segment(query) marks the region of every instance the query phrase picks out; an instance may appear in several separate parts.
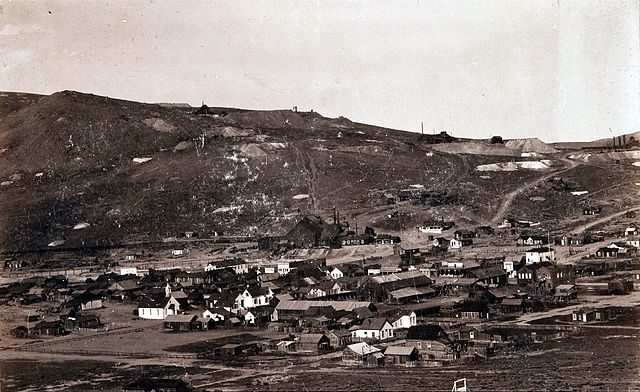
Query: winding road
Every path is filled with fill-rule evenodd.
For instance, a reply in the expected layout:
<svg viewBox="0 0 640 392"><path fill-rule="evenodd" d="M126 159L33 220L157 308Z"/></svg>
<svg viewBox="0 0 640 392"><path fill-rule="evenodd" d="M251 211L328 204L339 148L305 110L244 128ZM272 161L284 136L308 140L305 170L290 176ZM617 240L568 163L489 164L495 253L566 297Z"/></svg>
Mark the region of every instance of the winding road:
<svg viewBox="0 0 640 392"><path fill-rule="evenodd" d="M539 184L554 176L568 171L578 166L580 163L567 158L561 158L561 161L565 163L564 169L553 171L539 178L520 187L506 195L502 202L502 206L498 210L491 221L494 225L495 224L501 221L517 196L526 190Z"/></svg>

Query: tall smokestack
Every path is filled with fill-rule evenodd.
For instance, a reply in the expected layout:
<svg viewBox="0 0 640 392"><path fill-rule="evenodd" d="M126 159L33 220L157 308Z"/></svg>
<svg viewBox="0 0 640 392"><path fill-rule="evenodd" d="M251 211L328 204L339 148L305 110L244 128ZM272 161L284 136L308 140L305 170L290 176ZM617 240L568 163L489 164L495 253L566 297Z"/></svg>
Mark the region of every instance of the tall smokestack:
<svg viewBox="0 0 640 392"><path fill-rule="evenodd" d="M421 134L424 135L424 125L422 121L421 124Z"/></svg>

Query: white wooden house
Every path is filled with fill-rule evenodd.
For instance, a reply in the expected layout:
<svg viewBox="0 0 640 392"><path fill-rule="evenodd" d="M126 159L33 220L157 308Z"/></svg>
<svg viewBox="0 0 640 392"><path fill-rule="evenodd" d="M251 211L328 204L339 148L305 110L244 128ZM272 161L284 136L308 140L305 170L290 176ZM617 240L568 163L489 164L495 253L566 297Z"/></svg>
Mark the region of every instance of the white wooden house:
<svg viewBox="0 0 640 392"><path fill-rule="evenodd" d="M535 248L528 250L525 254L525 260L526 264L532 264L547 261L551 262L555 261L555 250L551 248L547 247L538 247L540 248Z"/></svg>
<svg viewBox="0 0 640 392"><path fill-rule="evenodd" d="M352 330L352 339L367 339L386 340L394 337L393 327L386 318L368 318L363 321L362 325L354 327Z"/></svg>
<svg viewBox="0 0 640 392"><path fill-rule="evenodd" d="M344 274L339 268L335 267L332 271L331 269L330 276L331 278L336 280L341 278L344 277Z"/></svg>
<svg viewBox="0 0 640 392"><path fill-rule="evenodd" d="M273 298L273 291L269 288L263 288L255 286L246 289L236 297L234 305L234 309L237 310L249 309L260 306L265 306L270 304L270 302Z"/></svg>
<svg viewBox="0 0 640 392"><path fill-rule="evenodd" d="M402 329L407 329L413 326L417 325L417 319L416 314L413 310L410 313L402 314L398 316L391 320L393 329L395 330Z"/></svg>
<svg viewBox="0 0 640 392"><path fill-rule="evenodd" d="M165 298L161 301L160 300L146 299L141 302L138 307L138 317L143 319L164 320L169 315L174 315L179 314L180 308L180 302L172 296Z"/></svg>

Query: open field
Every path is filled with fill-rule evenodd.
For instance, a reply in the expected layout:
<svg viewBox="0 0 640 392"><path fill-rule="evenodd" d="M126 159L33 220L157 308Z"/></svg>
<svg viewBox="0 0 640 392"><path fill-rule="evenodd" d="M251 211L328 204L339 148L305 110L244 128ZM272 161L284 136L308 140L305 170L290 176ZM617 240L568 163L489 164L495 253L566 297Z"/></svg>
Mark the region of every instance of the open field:
<svg viewBox="0 0 640 392"><path fill-rule="evenodd" d="M333 365L331 360L320 366L316 366L261 362L260 368L237 367L229 368L219 364L198 363L187 361L181 364L151 366L143 361L139 362L122 359L120 363L82 361L52 356L38 358L39 366L24 366L30 362L10 357L2 359L2 366L11 376L3 381L3 390L35 390L46 385L53 390L115 390L124 382L139 375L161 374L180 376L203 389L238 390L251 389L277 391L288 390L323 390L440 391L449 390L453 380L466 377L472 390L506 391L568 390L572 391L637 390L640 386L640 356L636 333L614 328L609 330L586 329L581 334L561 340L542 343L532 351L514 353L484 362L477 362L443 368L402 368L382 369L348 368ZM57 374L60 370L65 369L63 378ZM255 364L251 360L246 366Z"/></svg>

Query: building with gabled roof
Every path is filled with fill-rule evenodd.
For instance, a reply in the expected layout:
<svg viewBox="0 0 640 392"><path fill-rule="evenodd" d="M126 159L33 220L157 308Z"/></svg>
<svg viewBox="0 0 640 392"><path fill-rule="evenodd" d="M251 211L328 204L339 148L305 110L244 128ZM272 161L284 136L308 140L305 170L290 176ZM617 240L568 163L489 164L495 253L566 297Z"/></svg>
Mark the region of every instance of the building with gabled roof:
<svg viewBox="0 0 640 392"><path fill-rule="evenodd" d="M343 351L342 360L348 363L366 366L381 366L384 362L384 355L380 349L370 345L365 342L358 342L360 343L349 344Z"/></svg>
<svg viewBox="0 0 640 392"><path fill-rule="evenodd" d="M180 303L174 297L170 296L171 297L145 297L139 302L138 309L138 317L145 319L164 320L169 315L174 315L179 314L181 307Z"/></svg>
<svg viewBox="0 0 640 392"><path fill-rule="evenodd" d="M238 310L245 309L250 309L256 307L269 305L273 297L274 293L270 288L266 287L254 286L250 286L238 295L235 299L234 309Z"/></svg>
<svg viewBox="0 0 640 392"><path fill-rule="evenodd" d="M394 335L393 327L386 318L366 318L361 325L352 327L351 329L352 333L352 338L355 340L359 339L364 340L368 339L383 340L392 339Z"/></svg>
<svg viewBox="0 0 640 392"><path fill-rule="evenodd" d="M164 320L164 326L165 330L176 332L187 332L199 330L202 330L202 323L198 319L198 315L190 315L182 314L178 315L174 314L175 315L168 315Z"/></svg>
<svg viewBox="0 0 640 392"><path fill-rule="evenodd" d="M389 364L396 365L403 365L408 367L415 366L415 365L419 358L419 352L417 348L410 346L397 346L389 346L385 349L384 353L385 357L385 362Z"/></svg>
<svg viewBox="0 0 640 392"><path fill-rule="evenodd" d="M527 250L525 254L525 264L533 264L548 261L552 262L555 261L555 250L549 247L540 247Z"/></svg>
<svg viewBox="0 0 640 392"><path fill-rule="evenodd" d="M272 321L287 320L296 320L303 316L312 308L318 308L329 307L336 311L354 312L355 311L362 308L375 311L376 309L374 305L370 302L362 301L336 301L292 300L285 299L280 301L276 306L272 316Z"/></svg>

